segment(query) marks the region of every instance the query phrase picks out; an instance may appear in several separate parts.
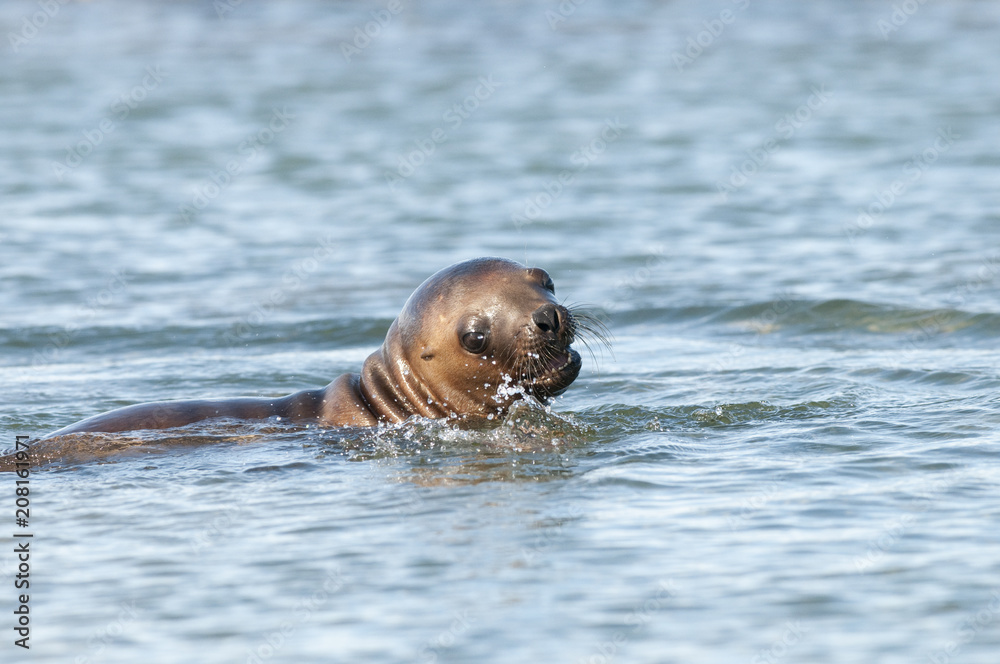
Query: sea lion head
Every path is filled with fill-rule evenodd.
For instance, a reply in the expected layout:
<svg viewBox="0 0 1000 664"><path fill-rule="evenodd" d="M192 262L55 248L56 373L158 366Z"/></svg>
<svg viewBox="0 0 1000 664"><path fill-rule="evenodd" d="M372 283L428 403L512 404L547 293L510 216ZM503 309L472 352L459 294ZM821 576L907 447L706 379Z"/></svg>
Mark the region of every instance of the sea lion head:
<svg viewBox="0 0 1000 664"><path fill-rule="evenodd" d="M552 280L543 269L526 267L509 259L481 258L452 265L429 277L411 296L390 328L381 350L369 358L362 373L361 388L364 398L380 418L398 421L414 414L430 417L480 416L488 418L503 413L511 402L526 393L543 402L563 392L576 378L582 365L580 354L570 347L578 333L578 316L557 301Z"/></svg>

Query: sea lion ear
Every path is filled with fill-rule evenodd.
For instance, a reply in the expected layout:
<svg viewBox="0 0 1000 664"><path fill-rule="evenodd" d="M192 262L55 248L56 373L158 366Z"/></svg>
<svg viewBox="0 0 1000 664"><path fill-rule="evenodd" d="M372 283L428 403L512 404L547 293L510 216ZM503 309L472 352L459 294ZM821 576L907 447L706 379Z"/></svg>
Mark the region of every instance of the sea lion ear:
<svg viewBox="0 0 1000 664"><path fill-rule="evenodd" d="M546 271L539 268L529 268L528 272L531 277L538 282L541 287L554 294L554 284L550 276Z"/></svg>
<svg viewBox="0 0 1000 664"><path fill-rule="evenodd" d="M429 350L425 350L420 356L421 360L429 361L433 359L435 355L433 351Z"/></svg>

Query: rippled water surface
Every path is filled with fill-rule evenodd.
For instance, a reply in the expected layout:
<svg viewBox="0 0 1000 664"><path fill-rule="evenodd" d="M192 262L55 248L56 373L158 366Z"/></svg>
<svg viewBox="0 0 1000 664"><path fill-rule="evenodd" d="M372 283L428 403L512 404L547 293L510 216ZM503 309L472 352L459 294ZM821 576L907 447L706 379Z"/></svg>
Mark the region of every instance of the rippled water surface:
<svg viewBox="0 0 1000 664"><path fill-rule="evenodd" d="M1000 178L1000 10L989 2L871 2L319 2L121 2L0 4L0 372L2 449L120 405L164 399L280 394L319 386L362 365L413 288L439 268L478 255L503 255L549 270L560 298L602 310L614 338L612 351L595 347L576 383L550 409L518 408L493 430L460 431L429 421L364 432L229 421L116 437L96 437L31 475L31 651L14 647L14 475L0 474L1 661L150 662L995 662L1000 645L1000 371Z"/></svg>

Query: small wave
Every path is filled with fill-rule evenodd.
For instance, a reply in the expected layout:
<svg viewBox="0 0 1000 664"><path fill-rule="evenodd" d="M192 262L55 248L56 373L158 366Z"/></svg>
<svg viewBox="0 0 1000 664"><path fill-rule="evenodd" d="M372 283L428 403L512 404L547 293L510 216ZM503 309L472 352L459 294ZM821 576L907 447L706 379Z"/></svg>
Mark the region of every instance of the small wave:
<svg viewBox="0 0 1000 664"><path fill-rule="evenodd" d="M918 333L930 335L949 334L964 330L989 338L995 338L1000 331L1000 315L996 314L967 312L955 309L922 309L870 303L851 300L830 300L814 303L803 303L798 307L790 307L784 325L810 332L842 332L846 330L874 334L904 335Z"/></svg>
<svg viewBox="0 0 1000 664"><path fill-rule="evenodd" d="M848 411L855 408L855 401L845 397L778 405L763 400L738 403L721 403L708 406L702 405L682 405L660 408L653 408L620 404L603 405L577 414L579 419L594 429L604 432L612 439L618 439L625 435L635 434L647 431L689 430L693 428L728 426L764 421L799 420L830 417L831 413Z"/></svg>
<svg viewBox="0 0 1000 664"><path fill-rule="evenodd" d="M897 367L871 367L852 370L848 375L854 378L862 378L868 380L875 379L879 382L894 383L911 383L917 385L945 387L956 387L973 392L982 392L995 391L1000 385L1000 381L992 371L977 372L972 370L962 371L950 371Z"/></svg>
<svg viewBox="0 0 1000 664"><path fill-rule="evenodd" d="M249 345L258 348L280 346L282 350L365 347L373 350L381 343L392 320L377 319L345 320L282 321L251 325L243 322L195 326L189 325L148 326L40 326L16 328L0 328L0 356L19 359L2 363L12 365L48 363L62 356L64 349L70 348L75 353L87 352L95 355L116 356L133 352L145 355L160 349L197 348L204 351L242 349Z"/></svg>
<svg viewBox="0 0 1000 664"><path fill-rule="evenodd" d="M951 308L927 309L846 299L812 300L779 298L754 303L731 306L722 305L663 307L616 313L611 318L610 327L619 329L634 325L646 325L652 323L670 323L698 329L709 328L724 334L785 335L839 335L855 334L924 340L929 343L938 338L945 339L960 333L964 341L995 342L1000 339L1000 313L974 312Z"/></svg>

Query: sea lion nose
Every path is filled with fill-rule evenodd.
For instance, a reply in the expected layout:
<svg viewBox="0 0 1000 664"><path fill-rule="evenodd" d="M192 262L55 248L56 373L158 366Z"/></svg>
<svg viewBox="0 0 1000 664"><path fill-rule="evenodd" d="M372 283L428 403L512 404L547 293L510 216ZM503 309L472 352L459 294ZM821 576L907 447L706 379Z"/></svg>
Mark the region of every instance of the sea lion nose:
<svg viewBox="0 0 1000 664"><path fill-rule="evenodd" d="M555 304L547 303L534 311L532 315L532 320L541 331L545 333L558 334L561 323L559 310Z"/></svg>

